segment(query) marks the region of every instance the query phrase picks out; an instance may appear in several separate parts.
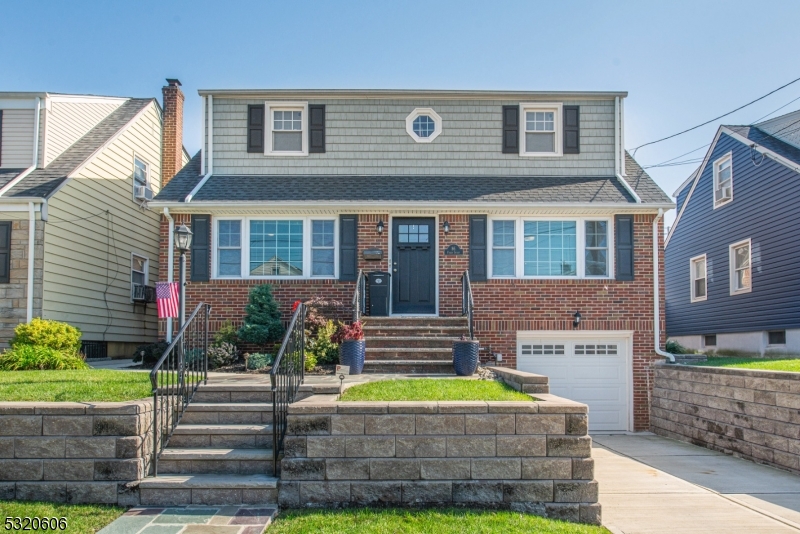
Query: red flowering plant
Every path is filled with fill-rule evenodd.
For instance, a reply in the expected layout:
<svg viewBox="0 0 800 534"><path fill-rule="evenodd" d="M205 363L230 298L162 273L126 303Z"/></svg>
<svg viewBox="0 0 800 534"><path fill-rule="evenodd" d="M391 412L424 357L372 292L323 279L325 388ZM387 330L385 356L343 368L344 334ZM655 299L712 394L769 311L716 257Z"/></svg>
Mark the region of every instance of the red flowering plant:
<svg viewBox="0 0 800 534"><path fill-rule="evenodd" d="M301 303L301 301L299 300L295 300L293 304L291 310L293 314Z"/></svg>
<svg viewBox="0 0 800 534"><path fill-rule="evenodd" d="M360 341L364 339L363 324L360 320L349 325L339 323L337 330L331 338L334 343L339 344L345 341Z"/></svg>

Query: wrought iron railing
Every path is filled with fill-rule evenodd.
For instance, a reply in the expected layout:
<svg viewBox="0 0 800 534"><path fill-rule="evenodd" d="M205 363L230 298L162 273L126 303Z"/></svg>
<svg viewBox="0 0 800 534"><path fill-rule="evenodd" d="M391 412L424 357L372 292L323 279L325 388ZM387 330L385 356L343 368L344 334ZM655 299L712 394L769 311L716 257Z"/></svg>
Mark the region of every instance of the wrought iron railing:
<svg viewBox="0 0 800 534"><path fill-rule="evenodd" d="M153 454L152 458L153 476L157 476L158 464L158 457L167 445L185 410L201 382L207 382L208 372L208 357L207 359L210 305L200 302L151 371L150 376L154 400L153 427Z"/></svg>
<svg viewBox="0 0 800 534"><path fill-rule="evenodd" d="M270 374L273 409L273 473L277 476L277 466L285 437L288 406L294 401L299 387L304 377L305 353L305 323L307 308L305 304L300 303L295 311L283 340L281 347L273 363Z"/></svg>
<svg viewBox="0 0 800 534"><path fill-rule="evenodd" d="M362 270L359 270L358 276L356 281L356 285L352 301L353 313L353 322L358 322L366 307L366 276Z"/></svg>
<svg viewBox="0 0 800 534"><path fill-rule="evenodd" d="M468 324L470 339L474 339L474 299L473 295L468 271L464 271L462 278L462 316L466 316L468 319Z"/></svg>

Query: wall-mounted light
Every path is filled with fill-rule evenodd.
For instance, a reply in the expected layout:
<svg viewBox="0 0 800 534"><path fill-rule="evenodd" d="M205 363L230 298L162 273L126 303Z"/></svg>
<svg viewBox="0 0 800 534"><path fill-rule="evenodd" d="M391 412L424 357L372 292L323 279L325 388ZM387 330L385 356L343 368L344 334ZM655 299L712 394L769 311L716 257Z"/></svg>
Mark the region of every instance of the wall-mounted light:
<svg viewBox="0 0 800 534"><path fill-rule="evenodd" d="M381 220L377 223L376 229L379 235L380 235L383 233L384 229L384 223L381 218Z"/></svg>
<svg viewBox="0 0 800 534"><path fill-rule="evenodd" d="M446 236L450 231L450 225L448 221L446 219L443 224L443 230Z"/></svg>
<svg viewBox="0 0 800 534"><path fill-rule="evenodd" d="M575 328L579 327L582 317L579 311L578 312L577 310L573 316L573 327Z"/></svg>

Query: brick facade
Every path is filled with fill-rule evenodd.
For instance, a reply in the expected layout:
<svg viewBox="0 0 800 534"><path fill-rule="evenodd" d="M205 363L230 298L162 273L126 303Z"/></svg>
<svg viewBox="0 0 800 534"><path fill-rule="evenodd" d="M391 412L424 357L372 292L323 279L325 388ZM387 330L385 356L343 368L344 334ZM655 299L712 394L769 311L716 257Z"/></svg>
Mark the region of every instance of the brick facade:
<svg viewBox="0 0 800 534"><path fill-rule="evenodd" d="M176 80L168 80L169 85L162 87L163 105L162 168L162 187L168 183L183 166L183 139L182 135L183 125L183 119L184 95L180 88L180 82Z"/></svg>
<svg viewBox="0 0 800 534"><path fill-rule="evenodd" d="M633 350L634 430L649 429L649 390L653 382L653 363L662 359L655 354L653 344L653 319L652 224L655 214L636 215L634 220L635 276L634 281L598 280L493 280L473 283L476 335L485 349L481 355L499 352L503 355L502 365L516 368L516 332L523 330L564 330L566 335L573 330L572 316L577 309L583 316L580 330L634 330ZM213 280L204 283L190 282L187 291L187 314L200 301L212 304L211 329L216 330L224 321L241 322L250 287L269 282L287 320L294 300L320 296L350 304L355 283L332 280ZM465 214L439 214L439 308L441 317L461 315L461 277L469 262L469 216ZM387 270L391 231L388 214L361 214L358 226L359 268L368 271ZM168 225L165 218L162 223L160 279L166 280ZM383 261L364 261L360 253L364 248L381 248L385 254ZM444 255L445 248L454 243L464 251L463 255ZM661 307L661 343L664 344L663 286L662 282ZM191 222L189 215L174 215L175 225ZM384 220L385 230L381 236L376 232L378 220ZM663 250L663 229L659 223L659 248ZM445 236L442 227L445 220L449 222L450 232ZM659 262L659 275L663 282L663 255ZM176 255L174 279L178 279Z"/></svg>

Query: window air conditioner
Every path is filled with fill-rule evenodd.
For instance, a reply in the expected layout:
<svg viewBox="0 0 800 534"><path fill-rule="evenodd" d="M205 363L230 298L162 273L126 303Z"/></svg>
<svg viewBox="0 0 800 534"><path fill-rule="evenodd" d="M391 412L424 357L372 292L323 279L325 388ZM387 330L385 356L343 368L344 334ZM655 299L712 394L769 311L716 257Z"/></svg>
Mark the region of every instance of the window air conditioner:
<svg viewBox="0 0 800 534"><path fill-rule="evenodd" d="M142 200L149 201L153 199L154 195L152 190L146 186L140 185L134 185L134 195L137 200Z"/></svg>

